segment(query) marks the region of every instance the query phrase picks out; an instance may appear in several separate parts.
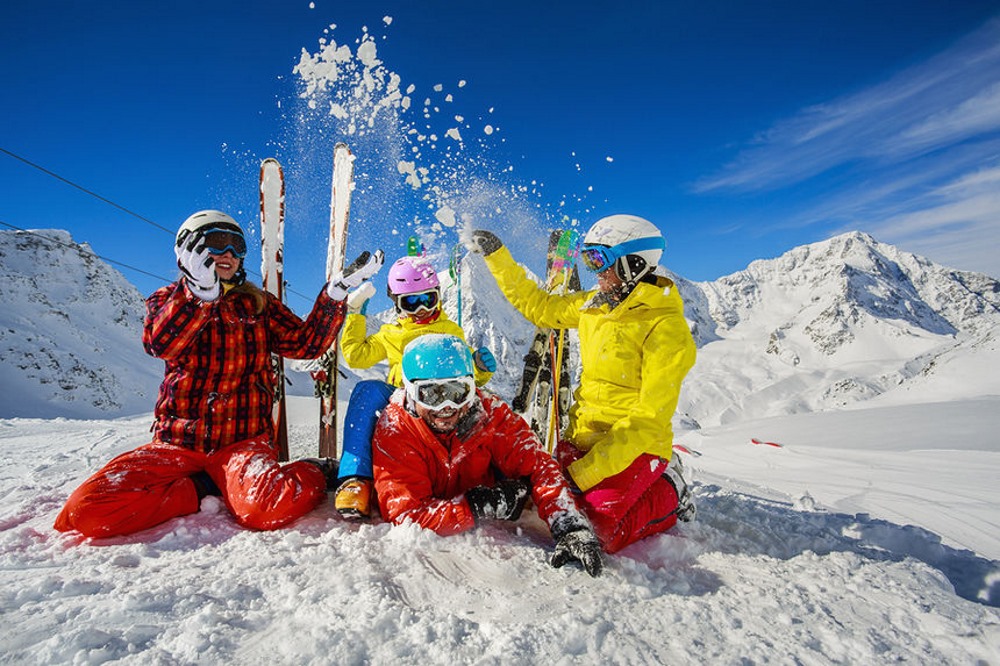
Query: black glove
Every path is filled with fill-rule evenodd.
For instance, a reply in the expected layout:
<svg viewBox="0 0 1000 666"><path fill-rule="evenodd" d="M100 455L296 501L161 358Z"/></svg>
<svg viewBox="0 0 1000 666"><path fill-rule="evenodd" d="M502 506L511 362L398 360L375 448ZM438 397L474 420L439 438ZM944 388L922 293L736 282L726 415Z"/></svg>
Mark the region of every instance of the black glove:
<svg viewBox="0 0 1000 666"><path fill-rule="evenodd" d="M551 530L556 543L555 549L550 560L551 566L558 568L570 561L578 561L591 577L597 577L602 573L604 565L602 548L592 529L581 515L564 514L553 522Z"/></svg>
<svg viewBox="0 0 1000 666"><path fill-rule="evenodd" d="M496 235L489 231L483 230L474 230L466 244L468 251L488 256L503 247L503 243Z"/></svg>
<svg viewBox="0 0 1000 666"><path fill-rule="evenodd" d="M475 519L494 519L516 521L520 516L530 494L528 484L520 479L504 479L493 487L479 486L470 489L464 494Z"/></svg>

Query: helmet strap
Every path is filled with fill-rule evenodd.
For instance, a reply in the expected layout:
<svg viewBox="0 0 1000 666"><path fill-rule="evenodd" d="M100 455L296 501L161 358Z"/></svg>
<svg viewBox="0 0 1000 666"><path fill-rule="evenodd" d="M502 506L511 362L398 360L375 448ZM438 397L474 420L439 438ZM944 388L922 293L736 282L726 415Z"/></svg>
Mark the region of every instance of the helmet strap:
<svg viewBox="0 0 1000 666"><path fill-rule="evenodd" d="M616 262L615 267L616 274L628 287L628 291L631 291L640 280L645 275L650 271L650 267L646 260L640 256L631 254L620 257Z"/></svg>

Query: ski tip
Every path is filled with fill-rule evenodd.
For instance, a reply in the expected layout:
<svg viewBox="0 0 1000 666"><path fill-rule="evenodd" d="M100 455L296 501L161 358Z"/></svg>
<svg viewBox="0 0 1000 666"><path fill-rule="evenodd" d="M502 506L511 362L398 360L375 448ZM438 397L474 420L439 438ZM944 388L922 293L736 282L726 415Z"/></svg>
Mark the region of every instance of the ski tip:
<svg viewBox="0 0 1000 666"><path fill-rule="evenodd" d="M779 443L761 440L757 438L751 438L751 443L757 445L764 445L773 447L778 448L783 448L783 445Z"/></svg>
<svg viewBox="0 0 1000 666"><path fill-rule="evenodd" d="M272 173L276 171L279 174L283 174L283 168L279 161L276 158L270 157L265 159L261 162L260 169L262 176L266 172L270 172Z"/></svg>

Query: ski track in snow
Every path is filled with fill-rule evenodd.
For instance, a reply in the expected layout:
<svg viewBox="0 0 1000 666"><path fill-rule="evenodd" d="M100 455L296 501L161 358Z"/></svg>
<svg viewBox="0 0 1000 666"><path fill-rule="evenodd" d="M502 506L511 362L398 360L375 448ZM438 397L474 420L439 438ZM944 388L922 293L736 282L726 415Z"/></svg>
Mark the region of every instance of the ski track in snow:
<svg viewBox="0 0 1000 666"><path fill-rule="evenodd" d="M414 527L343 522L328 502L287 529L256 533L238 528L216 498L205 498L201 512L131 537L94 541L54 532L50 525L66 497L99 463L148 440L149 415L112 421L0 420L2 503L0 513L0 595L2 663L447 663L893 663L1000 663L1000 563L945 545L929 530L860 514L798 509L786 494L710 472L713 439L703 439L704 458L687 458L695 476L699 519L609 557L605 576L594 580L572 565L556 570L546 563L552 541L534 512L517 523L491 523L464 535L442 538ZM314 401L292 397L292 457L311 454L316 440ZM743 444L752 454L764 448Z"/></svg>

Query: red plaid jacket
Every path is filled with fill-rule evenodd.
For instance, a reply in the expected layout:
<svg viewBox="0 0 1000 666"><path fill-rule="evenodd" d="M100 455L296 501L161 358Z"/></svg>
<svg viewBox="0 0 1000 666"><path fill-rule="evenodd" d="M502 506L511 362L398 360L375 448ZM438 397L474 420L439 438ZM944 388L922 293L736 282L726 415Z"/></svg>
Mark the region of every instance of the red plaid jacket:
<svg viewBox="0 0 1000 666"><path fill-rule="evenodd" d="M266 294L266 306L258 315L252 295L232 291L212 302L202 302L179 281L158 290L147 299L143 341L146 352L165 361L165 374L155 409L154 440L196 450L211 452L233 443L262 435L273 437L271 414L274 386L270 353L292 358L317 358L333 345L345 318L345 304L321 293L305 323L271 294Z"/></svg>

